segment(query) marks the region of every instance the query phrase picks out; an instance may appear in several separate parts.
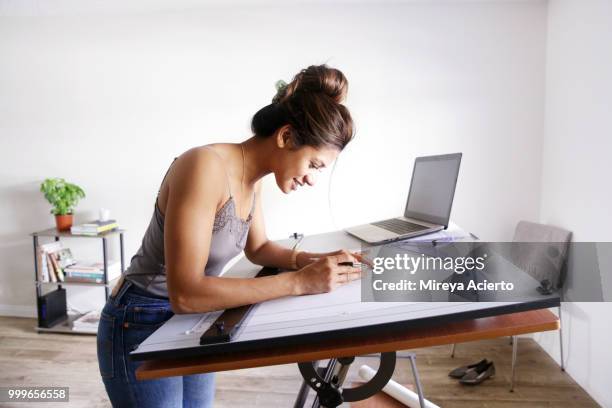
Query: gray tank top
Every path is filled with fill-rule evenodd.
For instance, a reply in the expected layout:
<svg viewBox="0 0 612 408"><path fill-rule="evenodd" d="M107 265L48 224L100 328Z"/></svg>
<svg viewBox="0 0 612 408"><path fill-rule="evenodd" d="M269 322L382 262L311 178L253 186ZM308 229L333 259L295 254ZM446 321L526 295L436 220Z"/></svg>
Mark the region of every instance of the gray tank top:
<svg viewBox="0 0 612 408"><path fill-rule="evenodd" d="M164 254L164 215L160 210L156 200L152 218L143 238L142 243L136 254L132 257L131 262L124 274L125 278L137 286L153 295L168 298L166 272ZM255 203L255 194L253 194L252 206L246 221L237 216L235 202L229 186L229 176L226 171L228 182L229 198L215 214L208 260L203 273L208 276L217 276L221 273L224 266L244 249ZM213 151L212 147L206 147Z"/></svg>

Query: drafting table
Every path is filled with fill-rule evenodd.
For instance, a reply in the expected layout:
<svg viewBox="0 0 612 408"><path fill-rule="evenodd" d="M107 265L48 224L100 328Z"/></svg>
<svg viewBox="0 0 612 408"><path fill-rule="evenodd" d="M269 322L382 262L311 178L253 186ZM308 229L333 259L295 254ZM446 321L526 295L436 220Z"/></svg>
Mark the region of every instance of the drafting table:
<svg viewBox="0 0 612 408"><path fill-rule="evenodd" d="M554 296L543 297L524 302L409 302L399 303L377 302L361 303L361 281L356 281L327 294L282 298L258 304L235 339L227 343L200 345L200 337L215 321L221 312L203 314L175 315L131 353L131 358L146 362L137 369L137 379L147 379L296 362L301 363L324 359L381 352L388 363L384 374L390 375L394 366L395 351L405 349L558 329L558 319L550 312L542 309L559 305L559 298ZM301 248L313 252L324 252L342 248L355 249L360 247L360 241L343 232L333 232L304 238ZM224 276L233 277L254 276L261 268L243 259L232 267ZM350 396L350 390L343 391L350 399L367 394L372 389ZM302 375L307 365L300 364Z"/></svg>

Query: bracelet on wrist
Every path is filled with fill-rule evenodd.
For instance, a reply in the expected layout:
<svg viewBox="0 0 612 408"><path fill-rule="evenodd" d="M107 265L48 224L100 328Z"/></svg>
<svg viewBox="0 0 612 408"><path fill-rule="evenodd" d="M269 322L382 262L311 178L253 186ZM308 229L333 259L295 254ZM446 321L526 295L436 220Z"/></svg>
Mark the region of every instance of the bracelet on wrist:
<svg viewBox="0 0 612 408"><path fill-rule="evenodd" d="M294 249L292 252L291 256L290 267L295 270L299 269L297 262L297 256L303 251L299 251Z"/></svg>

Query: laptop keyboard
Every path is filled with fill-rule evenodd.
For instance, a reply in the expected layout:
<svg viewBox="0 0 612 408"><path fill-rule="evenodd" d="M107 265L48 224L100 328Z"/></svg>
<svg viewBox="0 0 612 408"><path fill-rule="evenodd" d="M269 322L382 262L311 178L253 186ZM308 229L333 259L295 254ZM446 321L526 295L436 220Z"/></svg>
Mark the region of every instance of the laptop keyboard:
<svg viewBox="0 0 612 408"><path fill-rule="evenodd" d="M427 227L399 219L389 219L381 221L372 223L372 225L382 228L401 235L410 233L422 230L427 229Z"/></svg>

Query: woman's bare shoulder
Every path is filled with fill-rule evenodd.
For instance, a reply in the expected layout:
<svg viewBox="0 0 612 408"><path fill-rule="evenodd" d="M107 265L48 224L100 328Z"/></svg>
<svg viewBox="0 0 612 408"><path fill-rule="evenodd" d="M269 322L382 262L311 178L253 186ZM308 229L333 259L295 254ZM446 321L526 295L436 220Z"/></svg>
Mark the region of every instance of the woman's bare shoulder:
<svg viewBox="0 0 612 408"><path fill-rule="evenodd" d="M225 174L222 159L217 153L207 146L198 146L190 149L181 154L177 159L176 164L178 168L177 171L181 172L183 176L188 176L197 178L211 176L215 178L221 174Z"/></svg>
<svg viewBox="0 0 612 408"><path fill-rule="evenodd" d="M208 148L200 147L196 147L186 151L180 155L172 165L165 183L166 185L162 187L163 195L176 194L184 195L188 193L204 196L208 196L207 199L215 196L216 201L222 202L227 186L226 175L221 158ZM167 201L163 199L159 201Z"/></svg>

